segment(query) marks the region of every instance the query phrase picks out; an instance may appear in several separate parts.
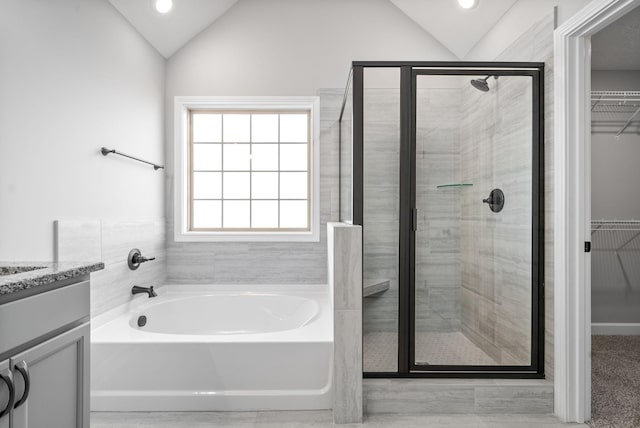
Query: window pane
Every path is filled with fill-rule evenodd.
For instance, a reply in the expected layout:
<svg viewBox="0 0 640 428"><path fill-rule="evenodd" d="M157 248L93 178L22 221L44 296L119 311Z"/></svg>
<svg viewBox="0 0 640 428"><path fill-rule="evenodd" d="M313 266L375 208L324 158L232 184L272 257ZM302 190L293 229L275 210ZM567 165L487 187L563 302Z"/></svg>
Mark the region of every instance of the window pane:
<svg viewBox="0 0 640 428"><path fill-rule="evenodd" d="M307 156L308 148L307 144L285 144L280 146L280 170L295 170L306 171L308 166L307 161Z"/></svg>
<svg viewBox="0 0 640 428"><path fill-rule="evenodd" d="M223 126L224 142L232 142L250 142L250 114L224 114L223 120L224 128Z"/></svg>
<svg viewBox="0 0 640 428"><path fill-rule="evenodd" d="M253 114L251 120L252 121L251 125L252 131L251 138L253 143L274 142L278 142L278 114Z"/></svg>
<svg viewBox="0 0 640 428"><path fill-rule="evenodd" d="M280 142L308 142L308 133L307 129L308 123L308 116L305 114L280 114Z"/></svg>
<svg viewBox="0 0 640 428"><path fill-rule="evenodd" d="M256 172L252 173L251 198L256 199L278 199L278 172Z"/></svg>
<svg viewBox="0 0 640 428"><path fill-rule="evenodd" d="M250 228L250 201L224 201L223 205L224 209L224 228Z"/></svg>
<svg viewBox="0 0 640 428"><path fill-rule="evenodd" d="M193 201L193 228L221 228L221 210L222 206L221 201Z"/></svg>
<svg viewBox="0 0 640 428"><path fill-rule="evenodd" d="M233 170L241 170L248 171L250 168L250 144L224 144L223 150L224 150L224 171Z"/></svg>
<svg viewBox="0 0 640 428"><path fill-rule="evenodd" d="M225 199L249 199L250 195L250 173L246 172L224 172L223 185L224 190L223 197Z"/></svg>
<svg viewBox="0 0 640 428"><path fill-rule="evenodd" d="M252 201L252 212L251 214L252 222L251 228L278 228L278 201Z"/></svg>
<svg viewBox="0 0 640 428"><path fill-rule="evenodd" d="M218 114L211 114L201 113L201 114L192 114L192 126L193 142L221 142L221 119L222 115Z"/></svg>
<svg viewBox="0 0 640 428"><path fill-rule="evenodd" d="M259 145L252 145L252 153L251 157L252 161L252 170L261 170L278 171L278 145L274 144L261 144Z"/></svg>
<svg viewBox="0 0 640 428"><path fill-rule="evenodd" d="M221 199L221 173L217 172L194 172L193 193L193 199Z"/></svg>
<svg viewBox="0 0 640 428"><path fill-rule="evenodd" d="M308 228L307 209L307 201L280 201L280 228Z"/></svg>
<svg viewBox="0 0 640 428"><path fill-rule="evenodd" d="M193 149L193 166L194 170L221 170L222 165L221 162L221 144L194 144Z"/></svg>
<svg viewBox="0 0 640 428"><path fill-rule="evenodd" d="M294 173L280 173L280 199L307 199L307 173L300 173L296 172Z"/></svg>

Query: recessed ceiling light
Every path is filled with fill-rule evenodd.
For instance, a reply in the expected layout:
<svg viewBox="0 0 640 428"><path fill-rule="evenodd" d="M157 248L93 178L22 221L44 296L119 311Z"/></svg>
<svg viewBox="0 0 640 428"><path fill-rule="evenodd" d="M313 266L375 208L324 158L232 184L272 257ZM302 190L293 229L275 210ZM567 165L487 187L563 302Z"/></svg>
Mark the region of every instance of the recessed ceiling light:
<svg viewBox="0 0 640 428"><path fill-rule="evenodd" d="M478 3L478 0L458 0L458 4L461 5L459 6L465 9L470 9L476 7Z"/></svg>
<svg viewBox="0 0 640 428"><path fill-rule="evenodd" d="M155 0L155 7L158 12L162 14L168 13L171 10L173 6L173 0Z"/></svg>

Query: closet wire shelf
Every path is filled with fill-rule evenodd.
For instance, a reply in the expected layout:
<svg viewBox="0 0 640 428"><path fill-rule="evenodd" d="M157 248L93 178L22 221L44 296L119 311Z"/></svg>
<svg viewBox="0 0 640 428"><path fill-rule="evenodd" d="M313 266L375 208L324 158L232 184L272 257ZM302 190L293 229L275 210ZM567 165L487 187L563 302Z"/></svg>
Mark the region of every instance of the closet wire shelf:
<svg viewBox="0 0 640 428"><path fill-rule="evenodd" d="M618 130L615 136L618 137L628 128L635 119L640 119L640 91L591 91L591 110L593 114L607 115L600 117L596 116L593 122L608 122Z"/></svg>
<svg viewBox="0 0 640 428"><path fill-rule="evenodd" d="M627 291L631 291L631 282L629 272L623 258L628 262L630 258L636 258L633 252L640 252L640 221L636 220L598 220L591 222L591 230L592 248L596 257L598 252L606 252L613 253L614 257L607 260L611 260L610 264L615 264L616 269L619 268L622 274ZM633 266L638 265L638 260L633 260ZM613 271L614 266L607 267Z"/></svg>

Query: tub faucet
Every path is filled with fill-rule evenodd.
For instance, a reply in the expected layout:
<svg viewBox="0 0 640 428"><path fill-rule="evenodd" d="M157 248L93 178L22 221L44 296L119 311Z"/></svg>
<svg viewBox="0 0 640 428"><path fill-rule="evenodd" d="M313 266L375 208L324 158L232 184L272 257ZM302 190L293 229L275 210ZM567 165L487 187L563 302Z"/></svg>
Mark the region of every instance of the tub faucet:
<svg viewBox="0 0 640 428"><path fill-rule="evenodd" d="M132 294L133 295L134 295L142 293L147 293L149 298L156 297L157 295L155 291L153 286L147 287L143 287L134 285L131 290Z"/></svg>

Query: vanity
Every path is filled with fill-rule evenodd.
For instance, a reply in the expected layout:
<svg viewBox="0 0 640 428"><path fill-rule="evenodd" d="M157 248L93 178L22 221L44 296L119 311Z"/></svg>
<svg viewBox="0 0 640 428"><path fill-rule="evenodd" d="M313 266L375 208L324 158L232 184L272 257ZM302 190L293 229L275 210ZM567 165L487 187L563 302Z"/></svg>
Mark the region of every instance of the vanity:
<svg viewBox="0 0 640 428"><path fill-rule="evenodd" d="M90 321L89 280L90 273L105 268L102 263L0 263L0 428L89 427L89 377Z"/></svg>

